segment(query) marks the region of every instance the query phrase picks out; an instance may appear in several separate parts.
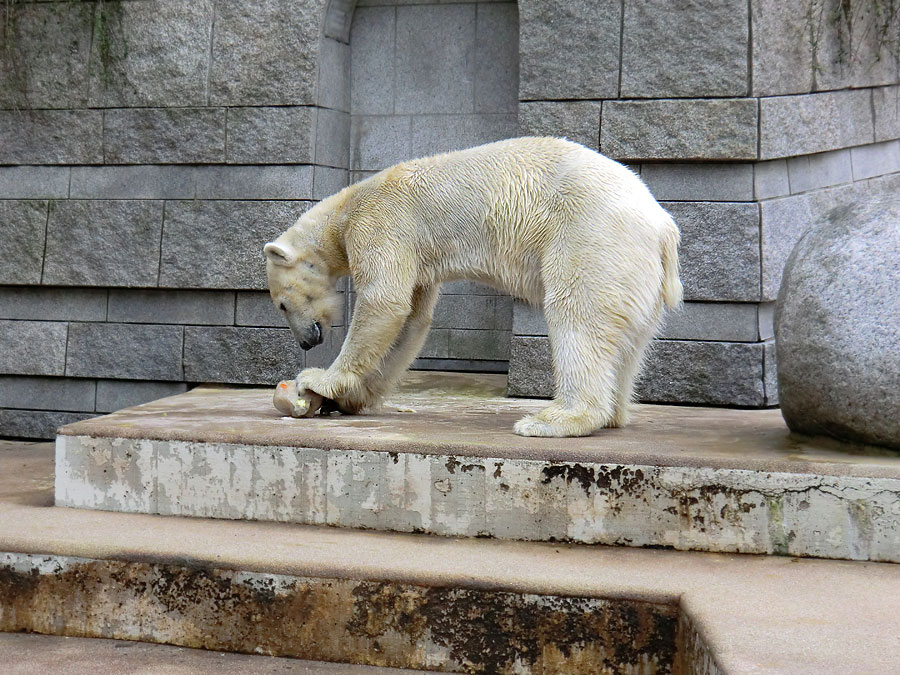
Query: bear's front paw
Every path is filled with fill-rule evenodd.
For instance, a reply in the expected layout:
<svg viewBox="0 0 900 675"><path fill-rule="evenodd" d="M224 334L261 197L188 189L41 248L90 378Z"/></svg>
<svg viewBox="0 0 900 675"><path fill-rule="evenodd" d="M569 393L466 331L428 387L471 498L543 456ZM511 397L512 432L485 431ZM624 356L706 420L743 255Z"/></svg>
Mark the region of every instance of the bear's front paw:
<svg viewBox="0 0 900 675"><path fill-rule="evenodd" d="M319 368L312 368L303 370L297 377L298 391L308 389L336 402L341 411L351 413L356 413L368 404L368 398L365 394L361 379L354 374L341 371L324 370Z"/></svg>
<svg viewBox="0 0 900 675"><path fill-rule="evenodd" d="M299 393L308 389L328 398L331 398L322 391L322 382L326 374L326 370L321 368L308 368L300 372L296 378L297 389Z"/></svg>

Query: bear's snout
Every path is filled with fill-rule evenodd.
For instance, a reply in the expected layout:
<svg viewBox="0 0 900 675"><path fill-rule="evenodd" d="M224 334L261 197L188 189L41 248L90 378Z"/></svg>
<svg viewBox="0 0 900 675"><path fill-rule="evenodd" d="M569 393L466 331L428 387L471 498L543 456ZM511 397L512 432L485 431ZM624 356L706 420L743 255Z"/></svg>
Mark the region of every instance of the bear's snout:
<svg viewBox="0 0 900 675"><path fill-rule="evenodd" d="M318 321L315 321L300 335L295 334L299 344L303 350L307 351L320 344L323 342L323 335L321 325Z"/></svg>

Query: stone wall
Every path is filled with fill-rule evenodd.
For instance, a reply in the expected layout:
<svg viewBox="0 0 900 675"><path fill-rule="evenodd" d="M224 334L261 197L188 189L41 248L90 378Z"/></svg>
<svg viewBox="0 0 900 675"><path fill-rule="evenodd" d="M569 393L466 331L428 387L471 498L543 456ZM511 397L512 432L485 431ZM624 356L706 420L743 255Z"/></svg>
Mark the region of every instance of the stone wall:
<svg viewBox="0 0 900 675"><path fill-rule="evenodd" d="M898 20L877 14L892 3L753 0L615 0L438 2L434 0L179 0L15 1L0 10L0 435L48 437L58 424L177 391L197 382L271 383L303 366L330 362L344 334L337 325L329 344L305 354L297 348L267 299L261 248L316 200L395 160L521 133L565 135L627 163L639 173L681 225L686 308L670 316L640 389L646 400L756 406L776 403L771 316L784 258L804 228L825 208L862 192L897 190L900 171L900 97L896 44L866 26ZM448 284L419 366L503 371L510 357L511 393L548 395L551 379L545 330L540 315L478 284Z"/></svg>

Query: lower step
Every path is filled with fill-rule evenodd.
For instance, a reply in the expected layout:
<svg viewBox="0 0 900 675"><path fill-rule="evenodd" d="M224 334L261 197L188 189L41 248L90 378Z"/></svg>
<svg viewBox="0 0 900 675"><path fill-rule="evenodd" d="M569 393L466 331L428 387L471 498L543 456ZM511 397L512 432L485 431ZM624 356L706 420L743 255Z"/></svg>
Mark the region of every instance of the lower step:
<svg viewBox="0 0 900 675"><path fill-rule="evenodd" d="M49 634L136 640L231 652L287 656L310 660L456 672L523 673L716 673L702 641L675 604L623 598L566 597L458 587L428 587L402 583L306 577L225 570L206 565L100 560L58 556L0 553L0 631L30 631Z"/></svg>

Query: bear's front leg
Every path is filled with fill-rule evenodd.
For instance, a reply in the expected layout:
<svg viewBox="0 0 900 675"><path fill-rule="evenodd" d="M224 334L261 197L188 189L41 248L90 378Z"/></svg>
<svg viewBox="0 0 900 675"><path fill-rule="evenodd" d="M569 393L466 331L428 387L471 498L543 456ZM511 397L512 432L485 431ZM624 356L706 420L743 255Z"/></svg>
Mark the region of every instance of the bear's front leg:
<svg viewBox="0 0 900 675"><path fill-rule="evenodd" d="M308 368L300 372L296 379L298 391L310 390L336 402L341 411L349 413L358 413L363 407L368 407L362 379L350 373L319 368Z"/></svg>

